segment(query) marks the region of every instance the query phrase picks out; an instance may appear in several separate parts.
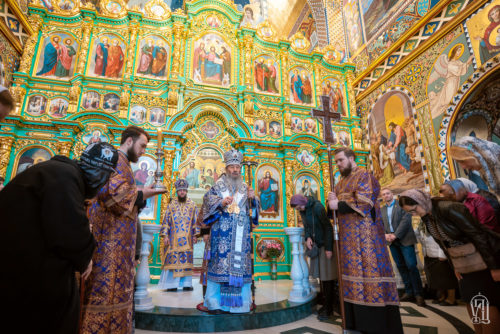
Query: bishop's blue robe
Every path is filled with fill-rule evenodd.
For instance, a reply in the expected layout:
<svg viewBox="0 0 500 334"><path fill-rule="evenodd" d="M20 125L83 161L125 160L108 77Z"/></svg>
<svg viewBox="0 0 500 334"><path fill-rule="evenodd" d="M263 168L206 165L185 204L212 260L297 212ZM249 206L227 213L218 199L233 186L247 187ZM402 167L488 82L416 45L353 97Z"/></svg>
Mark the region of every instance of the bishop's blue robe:
<svg viewBox="0 0 500 334"><path fill-rule="evenodd" d="M210 246L211 246L207 268L207 290L204 305L210 310L220 310L233 313L249 312L251 305L251 271L252 267L251 251L250 224L258 225L258 199L253 199L252 204L252 218L249 217L247 208L248 202L247 194L248 186L244 183L237 189L232 189L224 174L204 197L203 210L204 216L203 223L211 226ZM228 213L228 207L222 208L222 199L232 195L240 210L240 213Z"/></svg>

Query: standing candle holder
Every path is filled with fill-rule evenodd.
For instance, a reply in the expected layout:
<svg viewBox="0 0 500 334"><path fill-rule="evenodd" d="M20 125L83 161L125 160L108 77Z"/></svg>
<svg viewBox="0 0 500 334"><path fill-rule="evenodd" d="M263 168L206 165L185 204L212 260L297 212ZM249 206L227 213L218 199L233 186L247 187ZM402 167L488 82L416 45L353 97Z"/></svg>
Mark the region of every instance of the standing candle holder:
<svg viewBox="0 0 500 334"><path fill-rule="evenodd" d="M157 133L157 149L155 154L156 156L156 163L157 165L155 173L155 182L153 188L156 189L166 189L161 180L163 172L161 168L161 163L165 154L164 153L162 149L162 146L163 136L161 128L158 128Z"/></svg>

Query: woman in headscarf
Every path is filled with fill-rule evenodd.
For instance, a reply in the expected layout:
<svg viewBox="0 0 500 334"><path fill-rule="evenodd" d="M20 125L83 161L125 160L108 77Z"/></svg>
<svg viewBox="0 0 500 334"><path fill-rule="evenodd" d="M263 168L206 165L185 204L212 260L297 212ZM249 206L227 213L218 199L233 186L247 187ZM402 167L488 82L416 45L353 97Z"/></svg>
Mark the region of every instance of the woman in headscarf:
<svg viewBox="0 0 500 334"><path fill-rule="evenodd" d="M491 191L498 197L500 197L500 166L499 162L500 152L500 146L496 143L470 136L466 136L457 140L450 149L449 152L452 158L457 161L460 166L464 169L471 172L478 171L483 179L488 185Z"/></svg>
<svg viewBox="0 0 500 334"><path fill-rule="evenodd" d="M460 180L463 183L465 187L469 192L477 194L485 198L493 208L498 221L499 226L500 224L500 203L497 198L494 194L486 190L480 189L477 186L474 182L466 178L459 178L456 180Z"/></svg>
<svg viewBox="0 0 500 334"><path fill-rule="evenodd" d="M434 239L444 249L447 256L451 261L458 279L462 298L467 303L469 315L473 317L469 302L480 294L488 299L490 324L473 324L477 333L495 333L500 327L500 315L499 311L500 301L500 234L482 227L463 204L440 198L432 198L426 193L420 190L412 189L402 193L398 202L405 211L421 217L426 227ZM463 260L472 260L467 262Z"/></svg>

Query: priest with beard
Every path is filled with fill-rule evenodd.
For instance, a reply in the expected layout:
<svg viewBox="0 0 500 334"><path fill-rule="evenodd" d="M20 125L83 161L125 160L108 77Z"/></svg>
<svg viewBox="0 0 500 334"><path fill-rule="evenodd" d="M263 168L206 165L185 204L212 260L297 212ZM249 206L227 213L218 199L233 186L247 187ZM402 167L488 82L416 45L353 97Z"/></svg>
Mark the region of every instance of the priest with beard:
<svg viewBox="0 0 500 334"><path fill-rule="evenodd" d="M231 313L242 313L249 312L252 307L251 291L252 269L251 244L251 224L258 225L259 205L253 189L249 187L243 182L241 173L243 154L235 149L231 149L223 154L226 166L225 172L204 197L203 210L203 224L211 227L210 242L211 247L208 255L207 284L204 305L212 314ZM252 216L249 215L248 207L252 207Z"/></svg>
<svg viewBox="0 0 500 334"><path fill-rule="evenodd" d="M135 256L138 221L138 213L146 204L146 199L166 191L147 186L138 192L130 163L136 163L140 156L144 154L150 137L146 131L136 126L130 126L123 131L121 139L121 145L118 151L118 160L115 173L112 174L109 180L99 191L89 207L88 214L97 246L92 259L93 263L92 271L89 277L85 282L85 289L82 321L81 328L81 333L132 333L132 327Z"/></svg>
<svg viewBox="0 0 500 334"><path fill-rule="evenodd" d="M2 319L7 328L14 325L16 330L5 332L27 333L78 334L78 319L80 311L79 295L75 274L75 270L87 278L92 268L92 255L96 246L85 210L85 201L94 197L102 186L106 183L116 167L118 156L117 150L107 143L93 143L86 148L79 160L72 160L64 156L58 155L49 160L38 164L20 173L0 191L0 207L2 226L0 241L5 253L13 256L5 256L0 272L2 279L2 299L8 306L2 312ZM35 311L27 313L19 311L29 304Z"/></svg>
<svg viewBox="0 0 500 334"><path fill-rule="evenodd" d="M158 285L159 289L165 289L169 292L173 292L180 288L184 291L192 291L193 246L197 241L197 235L201 232L196 222L198 215L198 210L195 203L187 196L189 184L185 179L178 179L175 183L177 197L172 200L167 207L161 229L160 236L164 243L165 255L162 268L162 271Z"/></svg>
<svg viewBox="0 0 500 334"><path fill-rule="evenodd" d="M384 227L378 202L380 187L379 183L371 173L356 165L354 151L349 148L343 147L334 151L335 161L341 175L341 179L335 187L335 192L328 193L328 204L330 209L337 212L339 227L340 257L340 265L342 269L343 291L346 323L345 329L359 331L365 333L396 334L403 333L396 282L386 245Z"/></svg>

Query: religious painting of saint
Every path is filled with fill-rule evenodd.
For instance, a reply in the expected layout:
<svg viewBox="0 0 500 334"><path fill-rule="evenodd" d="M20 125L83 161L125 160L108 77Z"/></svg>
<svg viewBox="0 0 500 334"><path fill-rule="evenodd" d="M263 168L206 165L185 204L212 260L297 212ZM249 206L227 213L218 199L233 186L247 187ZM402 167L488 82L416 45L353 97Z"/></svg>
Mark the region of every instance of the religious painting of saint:
<svg viewBox="0 0 500 334"><path fill-rule="evenodd" d="M88 144L104 142L108 142L108 137L102 133L102 131L98 129L95 129L82 137L83 143Z"/></svg>
<svg viewBox="0 0 500 334"><path fill-rule="evenodd" d="M220 130L218 126L212 121L209 121L205 123L201 128L202 133L209 139L213 139L214 138L220 133Z"/></svg>
<svg viewBox="0 0 500 334"><path fill-rule="evenodd" d="M465 35L462 34L449 44L436 59L429 76L427 84L427 90L433 125L437 136L443 116L443 115L451 101L462 84L472 75L474 68L472 63L473 57L466 46L467 42Z"/></svg>
<svg viewBox="0 0 500 334"><path fill-rule="evenodd" d="M240 27L256 28L256 27L267 18L263 15L263 11L262 9L263 5L266 6L265 1L267 0L251 0L244 6L243 13L243 18L240 24Z"/></svg>
<svg viewBox="0 0 500 334"><path fill-rule="evenodd" d="M144 123L146 120L146 115L147 111L145 107L139 105L135 105L131 108L130 113L130 119L133 123L140 124Z"/></svg>
<svg viewBox="0 0 500 334"><path fill-rule="evenodd" d="M280 94L279 65L272 57L266 55L262 55L257 57L254 63L254 72L255 82L254 86L256 92L275 94Z"/></svg>
<svg viewBox="0 0 500 334"><path fill-rule="evenodd" d="M46 109L47 100L45 96L39 95L32 95L34 96L30 96L26 110L27 113L33 116L40 116L44 114Z"/></svg>
<svg viewBox="0 0 500 334"><path fill-rule="evenodd" d="M302 67L296 67L289 72L290 88L290 102L298 104L312 105L313 101L312 77L309 71Z"/></svg>
<svg viewBox="0 0 500 334"><path fill-rule="evenodd" d="M315 120L310 118L305 120L304 119L304 124L306 132L309 134L317 134L317 124Z"/></svg>
<svg viewBox="0 0 500 334"><path fill-rule="evenodd" d="M61 0L58 5L60 9L65 10L70 10L74 8L74 2L70 0Z"/></svg>
<svg viewBox="0 0 500 334"><path fill-rule="evenodd" d="M165 124L165 113L164 109L157 107L153 107L155 108L151 108L150 113L150 122L151 124L159 126Z"/></svg>
<svg viewBox="0 0 500 334"><path fill-rule="evenodd" d="M214 33L208 33L203 36L194 42L193 65L193 80L199 84L210 84L225 87L229 87L231 83L231 63L232 59L231 52L232 48L226 43L222 37Z"/></svg>
<svg viewBox="0 0 500 334"><path fill-rule="evenodd" d="M206 17L206 21L207 25L213 28L217 28L221 26L221 22L219 18L217 16L213 15Z"/></svg>
<svg viewBox="0 0 500 334"><path fill-rule="evenodd" d="M89 91L85 93L83 97L81 107L87 110L95 110L99 108L100 104L100 94L97 92L93 91Z"/></svg>
<svg viewBox="0 0 500 334"><path fill-rule="evenodd" d="M422 189L426 186L423 175L421 159L421 147L418 143L411 101L405 93L398 91L389 91L376 101L368 120L370 144L370 152L372 160L372 172L382 186L388 187L396 194L411 188Z"/></svg>
<svg viewBox="0 0 500 334"><path fill-rule="evenodd" d="M333 112L339 112L343 117L347 117L347 101L344 97L344 85L337 80L332 78L327 78L322 83L322 95L329 96L330 100L330 110Z"/></svg>
<svg viewBox="0 0 500 334"><path fill-rule="evenodd" d="M121 4L117 2L113 1L109 1L106 5L106 8L110 13L115 14L119 14L122 9Z"/></svg>
<svg viewBox="0 0 500 334"><path fill-rule="evenodd" d="M291 120L291 128L292 132L298 133L303 131L303 121L301 118L297 117L292 117Z"/></svg>
<svg viewBox="0 0 500 334"><path fill-rule="evenodd" d="M137 187L139 190L154 183L155 182L154 175L157 167L156 162L153 158L145 155L144 155L139 158L138 163L132 163L131 166L133 172ZM146 200L146 205L139 215L139 218L144 219L155 219L156 216L157 198L153 197Z"/></svg>
<svg viewBox="0 0 500 334"><path fill-rule="evenodd" d="M59 118L65 117L67 113L67 111L69 104L68 100L67 100L63 98L58 98L51 100L48 112L52 117Z"/></svg>
<svg viewBox="0 0 500 334"><path fill-rule="evenodd" d="M307 149L300 149L297 155L297 160L307 167L311 165L314 162L315 158Z"/></svg>
<svg viewBox="0 0 500 334"><path fill-rule="evenodd" d="M33 166L34 165L44 161L50 160L52 155L47 149L39 147L33 147L35 148L30 148L24 151L19 157L17 162L17 166L18 167L14 168L15 172L14 176Z"/></svg>
<svg viewBox="0 0 500 334"><path fill-rule="evenodd" d="M281 127L281 123L276 121L271 121L269 124L269 135L274 138L280 138L282 134Z"/></svg>
<svg viewBox="0 0 500 334"><path fill-rule="evenodd" d="M261 119L257 119L254 123L254 134L259 137L264 137L267 133L267 125L265 121Z"/></svg>
<svg viewBox="0 0 500 334"><path fill-rule="evenodd" d="M113 112L113 111L117 111L119 108L120 98L117 94L113 93L109 93L105 95L104 94L103 103L103 110Z"/></svg>
<svg viewBox="0 0 500 334"><path fill-rule="evenodd" d="M54 33L44 39L38 59L38 63L36 75L57 78L70 78L73 74L77 51L78 49L78 44L71 35L64 33Z"/></svg>
<svg viewBox="0 0 500 334"><path fill-rule="evenodd" d="M365 30L365 34L368 41L381 30L388 20L390 20L394 13L398 12L401 7L407 2L403 0L372 0L370 1L360 1L360 3L363 15L363 19Z"/></svg>
<svg viewBox="0 0 500 334"><path fill-rule="evenodd" d="M261 165L256 173L257 183L257 194L260 199L260 215L262 219L273 219L277 220L281 219L281 199L280 195L281 183L281 176L276 167L269 165Z"/></svg>
<svg viewBox="0 0 500 334"><path fill-rule="evenodd" d="M343 8L346 32L349 45L349 49L352 52L358 51L356 50L363 45L363 34L359 4L357 0L344 0Z"/></svg>
<svg viewBox="0 0 500 334"><path fill-rule="evenodd" d="M500 23L500 6L496 0L491 4L490 4L466 21L466 25L470 36L470 42L472 45L478 67L485 63L496 55L500 53L500 39L499 35Z"/></svg>
<svg viewBox="0 0 500 334"><path fill-rule="evenodd" d="M168 60L168 51L170 47L162 37L156 36L148 36L140 42L140 46L139 59L136 71L137 75L145 76L155 78L166 78L167 74Z"/></svg>
<svg viewBox="0 0 500 334"><path fill-rule="evenodd" d="M319 199L318 195L319 193L319 189L318 182L315 178L308 174L303 174L296 179L294 183L295 184L294 191L295 189L295 194L301 194L307 197L307 196L311 196L316 199Z"/></svg>
<svg viewBox="0 0 500 334"><path fill-rule="evenodd" d="M350 146L350 136L348 132L346 131L340 131L338 134L338 140L340 145L348 147Z"/></svg>
<svg viewBox="0 0 500 334"><path fill-rule="evenodd" d="M110 34L104 34L94 38L92 56L90 60L90 68L88 72L89 75L111 78L120 78L122 75L122 71L124 63L126 46L117 36Z"/></svg>
<svg viewBox="0 0 500 334"><path fill-rule="evenodd" d="M201 204L203 196L215 183L221 174L225 172L225 165L222 158L222 153L214 147L204 147L187 156L187 158L179 165L179 177L186 179L189 184L190 193L190 198L198 204Z"/></svg>

